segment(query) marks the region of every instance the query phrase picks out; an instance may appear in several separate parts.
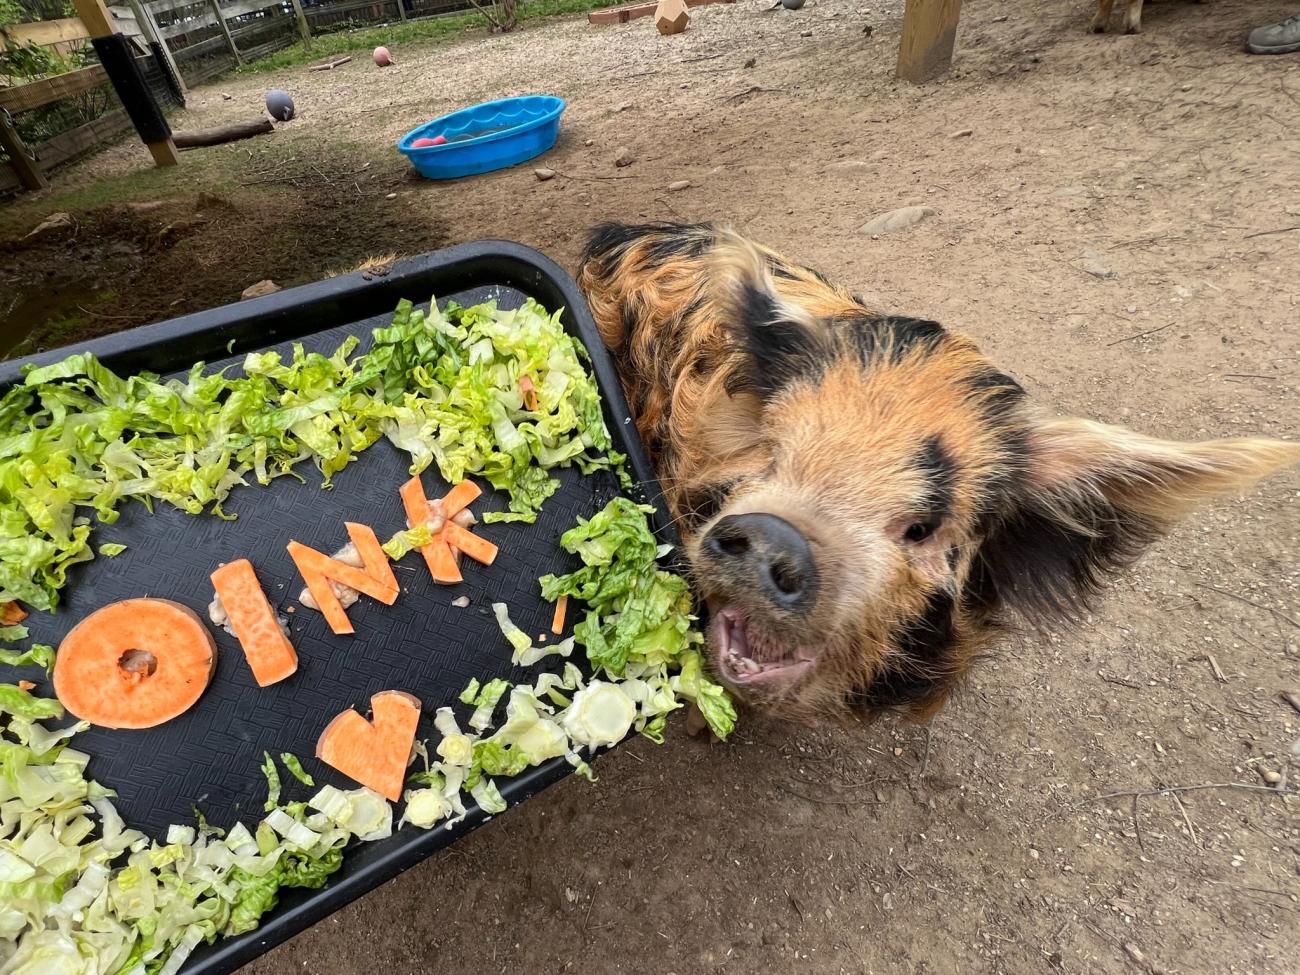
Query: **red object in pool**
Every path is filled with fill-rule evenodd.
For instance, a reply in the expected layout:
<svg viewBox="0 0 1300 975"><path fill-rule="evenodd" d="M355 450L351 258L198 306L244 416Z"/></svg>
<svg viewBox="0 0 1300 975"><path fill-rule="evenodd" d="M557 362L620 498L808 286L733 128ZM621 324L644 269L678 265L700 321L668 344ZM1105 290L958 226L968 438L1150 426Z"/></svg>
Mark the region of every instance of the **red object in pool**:
<svg viewBox="0 0 1300 975"><path fill-rule="evenodd" d="M418 148L434 146L447 141L440 136L436 138L423 137L415 140L411 143L411 148Z"/></svg>

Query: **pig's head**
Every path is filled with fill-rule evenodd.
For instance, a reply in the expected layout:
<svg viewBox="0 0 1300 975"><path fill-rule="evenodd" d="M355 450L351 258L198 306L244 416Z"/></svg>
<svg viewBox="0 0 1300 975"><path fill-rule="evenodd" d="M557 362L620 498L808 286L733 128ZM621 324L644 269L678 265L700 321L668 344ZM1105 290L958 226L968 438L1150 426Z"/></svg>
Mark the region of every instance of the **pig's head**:
<svg viewBox="0 0 1300 975"><path fill-rule="evenodd" d="M1053 419L1032 408L1020 386L986 359L970 340L928 321L880 316L834 303L827 310L803 288L773 278L771 258L736 240L714 254L725 288L714 306L721 327L735 342L724 392L703 407L693 425L691 452L705 461L681 503L694 582L711 610L710 642L718 673L745 701L796 717L832 716L853 709L902 709L922 718L940 707L1008 610L1039 624L1077 619L1108 581L1196 504L1233 492L1300 457L1300 445L1260 438L1179 444L1080 419Z"/></svg>

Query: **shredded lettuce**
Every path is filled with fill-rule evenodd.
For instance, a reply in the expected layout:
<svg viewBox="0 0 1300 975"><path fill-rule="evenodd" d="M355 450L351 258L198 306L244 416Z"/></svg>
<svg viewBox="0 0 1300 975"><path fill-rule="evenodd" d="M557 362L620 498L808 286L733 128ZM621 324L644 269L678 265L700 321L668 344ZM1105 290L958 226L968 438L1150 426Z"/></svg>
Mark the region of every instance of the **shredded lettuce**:
<svg viewBox="0 0 1300 975"><path fill-rule="evenodd" d="M98 547L98 554L110 558L112 558L127 550L127 545L120 543L104 543Z"/></svg>
<svg viewBox="0 0 1300 975"><path fill-rule="evenodd" d="M416 527L398 531L385 543L381 547L390 559L398 560L413 550L432 543L433 539L432 533L428 525L421 524Z"/></svg>
<svg viewBox="0 0 1300 975"><path fill-rule="evenodd" d="M283 752L280 755L281 762L290 773L300 782L309 787L314 787L315 783L311 775L305 771L299 759L291 753Z"/></svg>
<svg viewBox="0 0 1300 975"><path fill-rule="evenodd" d="M586 352L554 316L533 302L506 312L491 302L468 309L451 304L427 315L403 300L388 327L375 329L369 351L357 355L358 338L350 336L329 356L295 347L287 358L275 352L250 353L239 370L207 371L200 362L183 378L165 380L150 372L121 378L89 354L75 354L56 364L32 369L0 398L0 603L17 600L41 610L54 609L71 566L93 558L87 513L111 525L125 501L168 504L194 515L207 510L224 517L222 506L233 489L252 480L265 484L310 460L322 474L323 486L382 436L411 454L413 474L434 463L450 483L476 473L509 495L509 512L488 513L485 519L530 521L559 484L547 470L576 464L584 473L611 467L627 480L604 423L597 388L586 367ZM530 377L538 398L537 410L525 410L519 381ZM99 552L111 556L122 549L109 542Z"/></svg>
<svg viewBox="0 0 1300 975"><path fill-rule="evenodd" d="M476 731L482 731L491 726L493 713L501 698L510 688L509 682L503 679L496 678L484 685L472 702L475 709L468 722L469 727Z"/></svg>
<svg viewBox="0 0 1300 975"><path fill-rule="evenodd" d="M269 752L264 752L264 762L260 768L267 780L268 796L263 807L268 811L274 810L278 806L281 792L281 782L278 770Z"/></svg>
<svg viewBox="0 0 1300 975"><path fill-rule="evenodd" d="M0 650L0 662L12 666L36 665L45 669L47 675L52 673L55 661L55 650L48 645L34 644L27 650L22 652L6 650ZM10 629L24 629L22 636L17 638L25 638L26 634L25 627L11 627Z"/></svg>
<svg viewBox="0 0 1300 975"><path fill-rule="evenodd" d="M594 516L562 534L561 546L582 559L583 567L565 576L545 575L540 581L543 598L551 601L565 594L586 602L587 615L575 625L574 638L584 647L592 669L617 682L632 681L626 686L638 702L637 730L656 740L661 739L666 714L678 705L678 698L696 703L714 733L724 740L734 727L736 716L728 691L705 676L698 648L704 640L694 625L690 589L684 578L658 568L656 560L663 550L654 537L646 517L653 509L619 496Z"/></svg>

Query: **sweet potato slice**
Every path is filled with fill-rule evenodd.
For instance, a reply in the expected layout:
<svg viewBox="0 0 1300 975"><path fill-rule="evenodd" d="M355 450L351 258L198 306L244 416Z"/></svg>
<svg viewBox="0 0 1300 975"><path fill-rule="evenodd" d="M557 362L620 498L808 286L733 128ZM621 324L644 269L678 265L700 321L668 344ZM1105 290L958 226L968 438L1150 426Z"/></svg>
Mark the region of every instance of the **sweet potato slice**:
<svg viewBox="0 0 1300 975"><path fill-rule="evenodd" d="M372 719L368 721L353 709L346 710L333 719L319 736L316 752L317 757L348 777L393 801L400 799L420 715L421 701L402 691L383 691L371 696Z"/></svg>
<svg viewBox="0 0 1300 975"><path fill-rule="evenodd" d="M86 617L67 635L58 649L53 678L55 693L66 709L77 717L107 728L132 729L153 727L179 716L195 704L209 683L216 667L217 649L210 632L195 612L174 601L141 597L109 604Z"/></svg>
<svg viewBox="0 0 1300 975"><path fill-rule="evenodd" d="M291 676L297 669L297 655L292 643L281 628L275 613L265 595L251 563L245 558L221 566L211 574L212 583L230 622L230 626L239 641L251 670L259 686L267 686Z"/></svg>
<svg viewBox="0 0 1300 975"><path fill-rule="evenodd" d="M17 625L27 618L28 612L16 601L0 602L0 625L5 627Z"/></svg>
<svg viewBox="0 0 1300 975"><path fill-rule="evenodd" d="M289 541L287 548L305 581L312 596L335 634L349 634L355 632L343 607L329 584L331 580L363 593L388 606L395 602L399 591L395 583L390 587L375 579L364 570L351 566L295 541Z"/></svg>
<svg viewBox="0 0 1300 975"><path fill-rule="evenodd" d="M446 544L485 565L491 565L498 553L498 546L471 533L451 520L445 524L441 537Z"/></svg>
<svg viewBox="0 0 1300 975"><path fill-rule="evenodd" d="M356 548L362 560L365 572L380 585L395 590L399 589L398 583L388 558L373 530L365 525L348 522L345 525L351 541Z"/></svg>
<svg viewBox="0 0 1300 975"><path fill-rule="evenodd" d="M474 481L466 480L454 486L443 498L443 512L446 519L450 520L481 496L481 490Z"/></svg>
<svg viewBox="0 0 1300 975"><path fill-rule="evenodd" d="M463 578L447 545L439 535L431 544L422 546L420 550L433 579L440 584L455 584L461 582ZM400 492L409 526L413 528L429 522L429 503L418 474L402 485Z"/></svg>

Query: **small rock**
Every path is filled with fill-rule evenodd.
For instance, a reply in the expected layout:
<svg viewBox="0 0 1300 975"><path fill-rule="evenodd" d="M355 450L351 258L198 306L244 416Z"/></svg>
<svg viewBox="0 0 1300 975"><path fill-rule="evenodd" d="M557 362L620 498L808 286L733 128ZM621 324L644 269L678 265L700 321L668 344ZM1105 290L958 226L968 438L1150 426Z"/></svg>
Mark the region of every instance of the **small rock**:
<svg viewBox="0 0 1300 975"><path fill-rule="evenodd" d="M534 170L535 177L540 181L547 181L553 179L556 175L556 171L548 168L538 168Z"/></svg>
<svg viewBox="0 0 1300 975"><path fill-rule="evenodd" d="M1137 313L1138 309L1136 305L1131 304L1126 307L1126 312L1131 315Z"/></svg>
<svg viewBox="0 0 1300 975"><path fill-rule="evenodd" d="M690 180L678 180L668 184L667 190L677 192L687 189L692 185Z"/></svg>
<svg viewBox="0 0 1300 975"><path fill-rule="evenodd" d="M1281 782L1281 774L1273 770L1265 770L1262 774L1263 781L1270 785L1275 785Z"/></svg>
<svg viewBox="0 0 1300 975"><path fill-rule="evenodd" d="M222 92L220 97L224 100L232 100L233 97L230 93Z"/></svg>
<svg viewBox="0 0 1300 975"><path fill-rule="evenodd" d="M755 67L757 62L756 57L749 57L744 63L743 68L750 69Z"/></svg>
<svg viewBox="0 0 1300 975"><path fill-rule="evenodd" d="M892 750L895 757L901 757L905 751L901 747L896 747Z"/></svg>
<svg viewBox="0 0 1300 975"><path fill-rule="evenodd" d="M241 299L249 299L273 294L281 290L281 287L269 279L265 279L245 288L241 295Z"/></svg>
<svg viewBox="0 0 1300 975"><path fill-rule="evenodd" d="M614 162L617 167L623 168L631 165L636 159L635 155L628 147L622 147L615 156Z"/></svg>
<svg viewBox="0 0 1300 975"><path fill-rule="evenodd" d="M967 128L966 128L955 131L949 135L949 139L955 139L970 137L973 135L973 129Z"/></svg>
<svg viewBox="0 0 1300 975"><path fill-rule="evenodd" d="M590 138L584 140L584 146L590 147L590 146L594 145L594 139Z"/></svg>
<svg viewBox="0 0 1300 975"><path fill-rule="evenodd" d="M926 218L934 215L938 212L935 208L927 206L909 206L887 212L876 217L861 228L859 233L869 236L875 236L893 233L911 227Z"/></svg>
<svg viewBox="0 0 1300 975"><path fill-rule="evenodd" d="M462 595L451 601L451 605L457 608L467 608L470 604L470 599L468 596Z"/></svg>
<svg viewBox="0 0 1300 975"><path fill-rule="evenodd" d="M385 199L390 200L394 200L397 196L397 192L391 192L385 195Z"/></svg>
<svg viewBox="0 0 1300 975"><path fill-rule="evenodd" d="M871 37L873 35L874 29L873 25L867 23L862 30L862 34L867 37Z"/></svg>
<svg viewBox="0 0 1300 975"><path fill-rule="evenodd" d="M1007 15L1000 15L993 18L992 21L994 23L1000 23L1005 22L1009 19Z"/></svg>
<svg viewBox="0 0 1300 975"><path fill-rule="evenodd" d="M1192 85L1188 84L1184 84L1180 86L1180 91L1185 92L1190 92L1192 89Z"/></svg>
<svg viewBox="0 0 1300 975"><path fill-rule="evenodd" d="M565 887L565 896L568 903L573 904L577 902L579 898L579 896L576 891L569 887Z"/></svg>
<svg viewBox="0 0 1300 975"><path fill-rule="evenodd" d="M620 113L625 111L633 107L633 104L630 102L623 102L616 107L615 110L616 113Z"/></svg>
<svg viewBox="0 0 1300 975"><path fill-rule="evenodd" d="M810 31L802 31L800 35L802 37L812 37L814 32Z"/></svg>
<svg viewBox="0 0 1300 975"><path fill-rule="evenodd" d="M51 235L61 231L73 229L77 225L69 213L60 211L51 214L24 237L26 241Z"/></svg>
<svg viewBox="0 0 1300 975"><path fill-rule="evenodd" d="M1116 277L1116 273L1104 263L1102 256L1098 253L1089 249L1085 249L1080 252L1080 256L1075 266L1081 270L1101 280L1108 280Z"/></svg>

